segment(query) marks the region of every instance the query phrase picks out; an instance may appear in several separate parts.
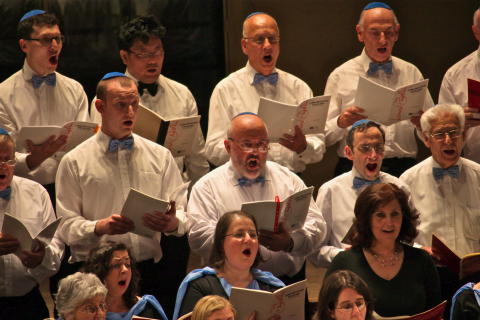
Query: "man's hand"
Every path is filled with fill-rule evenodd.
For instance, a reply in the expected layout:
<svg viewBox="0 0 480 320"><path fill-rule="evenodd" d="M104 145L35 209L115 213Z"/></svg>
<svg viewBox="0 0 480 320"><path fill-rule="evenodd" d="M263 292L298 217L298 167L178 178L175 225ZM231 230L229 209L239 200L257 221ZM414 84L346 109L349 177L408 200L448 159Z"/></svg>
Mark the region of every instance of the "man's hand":
<svg viewBox="0 0 480 320"><path fill-rule="evenodd" d="M473 127L478 126L480 125L480 118L473 118L476 117L480 117L480 110L475 108L469 108L467 105L465 108L464 106L464 111L466 119L465 120L465 133L469 128Z"/></svg>
<svg viewBox="0 0 480 320"><path fill-rule="evenodd" d="M144 224L149 228L155 231L160 232L164 232L168 233L173 232L178 229L179 222L176 216L176 210L175 201L170 201L170 209L165 213L160 212L155 210L153 213L148 213L144 214L143 219Z"/></svg>
<svg viewBox="0 0 480 320"><path fill-rule="evenodd" d="M7 234L3 233L0 232L0 256L9 254L13 253L19 249L20 243L16 238Z"/></svg>
<svg viewBox="0 0 480 320"><path fill-rule="evenodd" d="M30 251L22 251L20 255L20 259L23 265L28 268L34 268L41 264L45 255L45 244L40 241L36 240L36 247L34 250Z"/></svg>
<svg viewBox="0 0 480 320"><path fill-rule="evenodd" d="M39 145L34 145L32 141L28 139L26 140L27 148L30 153L26 158L27 164L31 171L36 168L48 158L50 157L63 147L66 143L69 135L60 135L57 139L53 134L43 143Z"/></svg>
<svg viewBox="0 0 480 320"><path fill-rule="evenodd" d="M346 128L352 125L357 121L362 119L366 119L367 117L361 113L365 110L357 106L351 106L346 108L345 108L339 116L337 120L337 123L338 127L342 128Z"/></svg>
<svg viewBox="0 0 480 320"><path fill-rule="evenodd" d="M420 111L418 115L412 116L410 117L410 121L416 128L419 133L421 133L422 132L421 127L420 119L422 114L425 112L421 111Z"/></svg>
<svg viewBox="0 0 480 320"><path fill-rule="evenodd" d="M279 139L279 143L289 149L299 154L303 152L307 147L307 143L306 138L299 126L295 126L295 133L293 136L288 134L284 134L284 136Z"/></svg>
<svg viewBox="0 0 480 320"><path fill-rule="evenodd" d="M277 232L273 232L265 230L260 230L260 244L261 244L270 250L275 251L288 251L290 248L293 240L290 235L285 229L282 222L280 222L279 227Z"/></svg>
<svg viewBox="0 0 480 320"><path fill-rule="evenodd" d="M107 235L124 234L133 230L134 229L134 225L133 221L126 217L122 216L118 214L114 214L104 219L98 220L95 226L95 230L94 231L98 236Z"/></svg>

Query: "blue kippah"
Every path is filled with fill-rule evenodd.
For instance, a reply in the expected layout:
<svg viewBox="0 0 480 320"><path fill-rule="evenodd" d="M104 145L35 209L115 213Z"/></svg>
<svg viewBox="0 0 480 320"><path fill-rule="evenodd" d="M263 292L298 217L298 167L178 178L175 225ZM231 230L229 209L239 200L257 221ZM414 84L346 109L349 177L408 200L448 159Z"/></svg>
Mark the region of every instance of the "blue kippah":
<svg viewBox="0 0 480 320"><path fill-rule="evenodd" d="M367 119L363 119L356 121L351 127L351 129L353 129L361 125L371 123L369 122L374 122L374 121Z"/></svg>
<svg viewBox="0 0 480 320"><path fill-rule="evenodd" d="M386 3L380 2L371 2L365 6L363 10L369 10L375 8L386 8L384 9L392 10L392 8L388 5Z"/></svg>
<svg viewBox="0 0 480 320"><path fill-rule="evenodd" d="M4 128L0 128L0 135L9 135L8 130L7 132Z"/></svg>
<svg viewBox="0 0 480 320"><path fill-rule="evenodd" d="M101 78L101 80L105 80L117 77L125 77L127 76L123 73L119 72L110 72L106 74Z"/></svg>
<svg viewBox="0 0 480 320"><path fill-rule="evenodd" d="M24 15L20 20L20 22L21 22L27 19L36 15L43 14L46 12L43 10L35 9L30 11L25 14Z"/></svg>
<svg viewBox="0 0 480 320"><path fill-rule="evenodd" d="M238 114L231 119L234 119L240 116L245 115L253 115L258 117L259 116L255 113L251 112L242 112Z"/></svg>
<svg viewBox="0 0 480 320"><path fill-rule="evenodd" d="M253 12L249 14L246 18L247 19L253 16L260 14L266 14L263 12L257 11L259 12Z"/></svg>

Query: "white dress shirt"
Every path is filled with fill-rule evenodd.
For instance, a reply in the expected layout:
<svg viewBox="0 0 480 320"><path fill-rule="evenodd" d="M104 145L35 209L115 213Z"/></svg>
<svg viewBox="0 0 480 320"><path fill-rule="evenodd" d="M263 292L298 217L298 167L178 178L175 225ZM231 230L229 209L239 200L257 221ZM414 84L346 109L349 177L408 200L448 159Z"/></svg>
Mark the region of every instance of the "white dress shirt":
<svg viewBox="0 0 480 320"><path fill-rule="evenodd" d="M14 176L10 186L12 189L10 200L0 198L0 226L3 226L4 216L7 213L22 221L31 235L35 236L47 226L56 219L48 193L41 185L33 181L20 177ZM49 245L45 247L45 254L41 264L33 268L28 268L24 266L19 258L13 254L4 255L0 256L0 297L5 297L22 296L28 293L37 285L44 280L53 275L58 271L63 253L64 245L56 234Z"/></svg>
<svg viewBox="0 0 480 320"><path fill-rule="evenodd" d="M276 86L264 81L254 85L253 80L256 72L247 61L247 66L233 73L218 83L213 92L210 100L209 121L206 144L206 152L208 160L218 167L228 161L229 157L224 146L224 141L227 137L227 130L233 117L243 112L250 112L257 113L260 97L263 97L289 104L297 105L313 96L311 89L304 81L290 74L279 69L274 69L278 74L278 81ZM325 151L324 134L315 134L306 136L307 147L300 155L277 143L270 144L269 159L287 167L294 172L303 172L307 164L318 162L322 159Z"/></svg>
<svg viewBox="0 0 480 320"><path fill-rule="evenodd" d="M192 190L188 205L188 216L192 225L189 235L190 248L200 255L204 261L208 261L213 242L215 228L218 220L224 213L240 209L242 204L246 202L266 200L274 200L276 195L282 200L294 193L307 188L302 180L286 168L276 163L267 161L265 169L265 182L254 184L250 186L239 186L238 177L230 161L209 173L199 180ZM259 268L271 272L276 276L281 276L285 275L292 276L299 272L304 262L306 256L319 247L325 235L325 223L320 211L312 199L304 227L291 233L294 244L292 252L288 253L282 251L274 252L260 245L260 251L264 262L260 263Z"/></svg>
<svg viewBox="0 0 480 320"><path fill-rule="evenodd" d="M346 247L342 242L353 223L355 204L358 196L367 186L356 189L353 188L353 181L355 177L361 177L354 168L350 171L342 174L323 184L320 188L317 195L316 203L320 209L326 222L327 230L325 241L318 251L309 256L309 260L317 266L328 267L334 257ZM397 178L384 172L380 172L378 177L381 183L392 183L400 187L409 194L409 188Z"/></svg>
<svg viewBox="0 0 480 320"><path fill-rule="evenodd" d="M475 51L455 64L446 72L441 85L439 95L439 103L444 103L457 104L463 107L468 106L468 90L467 79L469 78L480 81L480 48ZM480 163L480 134L480 127L477 126L469 129L466 134L464 153L464 157Z"/></svg>
<svg viewBox="0 0 480 320"><path fill-rule="evenodd" d="M0 84L0 126L9 131L14 139L18 131L24 126L39 126L54 125L61 126L68 122L76 120L81 121L89 121L87 97L80 83L56 72L56 85L52 86L42 83L40 87L35 89L31 81L34 73L25 59L23 69L17 72ZM16 174L36 181L42 184L54 183L59 160L55 157L51 157L45 160L40 166L33 170L29 169L26 163L27 153L16 153L17 162L16 169Z"/></svg>
<svg viewBox="0 0 480 320"><path fill-rule="evenodd" d="M148 90L144 89L141 95L140 103L144 106L155 112L167 121L184 117L194 116L198 115L197 105L193 96L187 87L162 75L160 75L157 81L158 85L158 90L155 96L151 96ZM206 159L204 150L205 144L203 134L199 126L190 154L185 156L173 157L182 173L185 165L186 170L183 177L185 181L189 180L195 183L198 179L209 171L209 165ZM101 124L101 116L95 106L96 96L92 101L90 110L92 121ZM126 70L125 74L138 82L139 81Z"/></svg>
<svg viewBox="0 0 480 320"><path fill-rule="evenodd" d="M433 233L440 237L449 247L461 256L474 252L480 252L480 164L461 157L458 162L460 173L459 179L447 175L439 180L435 180L432 173L432 167L440 167L431 156L405 172L400 178L404 182L410 186L411 193L415 206L420 213L419 235L415 241L425 246L431 246L431 238Z"/></svg>
<svg viewBox="0 0 480 320"><path fill-rule="evenodd" d="M187 231L188 227L184 211L186 204L186 194L181 195L175 199L170 199L171 193L183 182L179 171L170 152L162 146L133 134L134 144L131 150L122 149L112 152L107 151L110 138L101 131L65 155L60 164L56 181L57 191L57 214L64 217L60 230L61 239L71 246L71 262L84 261L90 249L102 241L110 240L124 243L131 248L133 255L137 261L141 261L152 258L158 261L162 255L160 244L160 233L156 233L151 239L131 233L119 235L104 235L100 237L94 233L95 224L100 219L106 218L113 214L119 214L128 195L129 189L133 188L151 196L166 200L175 200L179 225L174 235L182 235Z"/></svg>
<svg viewBox="0 0 480 320"><path fill-rule="evenodd" d="M329 75L324 94L332 96L327 118L326 129L326 140L327 146L332 145L341 140L336 154L340 157L344 157L344 150L348 128L343 129L337 126L337 120L342 111L346 108L354 105L356 92L358 81L360 76L364 76L375 82L393 89L423 80L422 74L414 65L398 58L392 56L393 69L391 75L386 74L383 70L379 70L376 75L370 76L367 73L371 60L363 50L360 56L355 57L338 67ZM381 126L385 132L385 158L399 157L400 158L406 157L415 158L417 151L417 146L415 136L415 126L408 120L404 120L388 126ZM424 109L425 110L433 106L433 100L428 92L425 100Z"/></svg>

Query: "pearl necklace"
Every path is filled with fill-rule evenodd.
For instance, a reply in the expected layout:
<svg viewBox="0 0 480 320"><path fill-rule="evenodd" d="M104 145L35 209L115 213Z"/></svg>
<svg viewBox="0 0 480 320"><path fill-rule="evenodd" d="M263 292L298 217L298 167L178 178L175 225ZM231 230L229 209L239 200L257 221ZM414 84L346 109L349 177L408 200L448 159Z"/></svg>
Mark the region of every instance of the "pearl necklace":
<svg viewBox="0 0 480 320"><path fill-rule="evenodd" d="M396 249L394 252L393 256L392 256L389 258L383 258L371 250L369 250L369 251L377 262L379 263L381 267L390 267L396 265L397 263L400 259L400 251Z"/></svg>

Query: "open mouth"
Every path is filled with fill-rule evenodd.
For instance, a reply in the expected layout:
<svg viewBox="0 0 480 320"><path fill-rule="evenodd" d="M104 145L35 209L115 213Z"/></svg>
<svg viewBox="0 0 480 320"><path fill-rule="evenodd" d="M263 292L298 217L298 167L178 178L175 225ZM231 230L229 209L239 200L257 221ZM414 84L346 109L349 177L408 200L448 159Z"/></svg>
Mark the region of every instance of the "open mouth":
<svg viewBox="0 0 480 320"><path fill-rule="evenodd" d="M119 285L123 287L124 286L126 285L126 281L124 280L120 280L118 283Z"/></svg>
<svg viewBox="0 0 480 320"><path fill-rule="evenodd" d="M133 125L133 121L131 120L127 120L122 123L126 126L132 126Z"/></svg>
<svg viewBox="0 0 480 320"><path fill-rule="evenodd" d="M393 228L392 230L382 230L382 232L389 234L393 233L394 232Z"/></svg>
<svg viewBox="0 0 480 320"><path fill-rule="evenodd" d="M270 63L272 60L273 59L271 55L267 55L263 56L263 61L267 63Z"/></svg>
<svg viewBox="0 0 480 320"><path fill-rule="evenodd" d="M251 255L251 250L247 248L248 249L244 249L242 252L242 254L243 254L248 257L252 256Z"/></svg>
<svg viewBox="0 0 480 320"><path fill-rule="evenodd" d="M147 71L149 73L156 73L157 72L157 68L148 68Z"/></svg>
<svg viewBox="0 0 480 320"><path fill-rule="evenodd" d="M444 153L449 156L453 156L455 154L455 150L449 149L447 150L443 150L443 154Z"/></svg>
<svg viewBox="0 0 480 320"><path fill-rule="evenodd" d="M374 163L370 163L366 165L367 170L372 172L376 171L376 170L378 166L378 164Z"/></svg>
<svg viewBox="0 0 480 320"><path fill-rule="evenodd" d="M2 174L0 174L0 180L4 180L7 176L8 175Z"/></svg>
<svg viewBox="0 0 480 320"><path fill-rule="evenodd" d="M247 164L248 168L253 169L257 167L258 165L258 159L254 158L247 160Z"/></svg>
<svg viewBox="0 0 480 320"><path fill-rule="evenodd" d="M52 55L49 59L50 64L55 65L59 64L58 63L58 59L57 55Z"/></svg>
<svg viewBox="0 0 480 320"><path fill-rule="evenodd" d="M382 54L386 53L387 49L388 48L383 47L382 48L378 48L377 51Z"/></svg>

